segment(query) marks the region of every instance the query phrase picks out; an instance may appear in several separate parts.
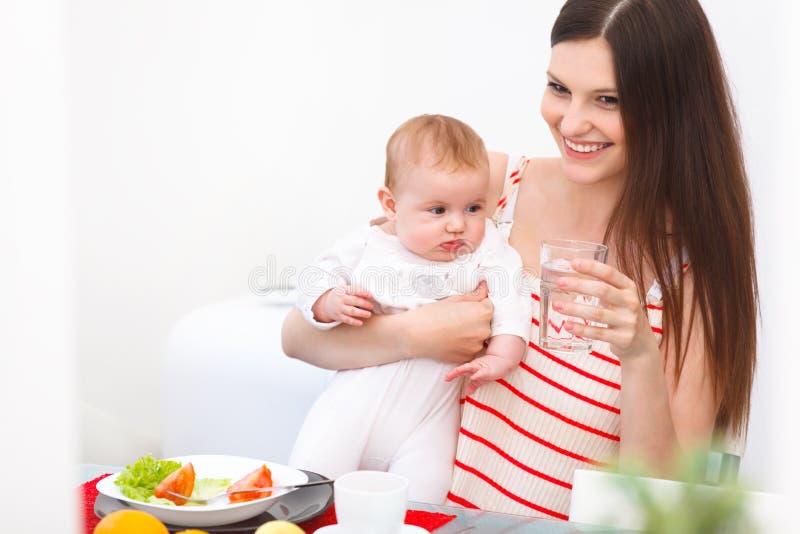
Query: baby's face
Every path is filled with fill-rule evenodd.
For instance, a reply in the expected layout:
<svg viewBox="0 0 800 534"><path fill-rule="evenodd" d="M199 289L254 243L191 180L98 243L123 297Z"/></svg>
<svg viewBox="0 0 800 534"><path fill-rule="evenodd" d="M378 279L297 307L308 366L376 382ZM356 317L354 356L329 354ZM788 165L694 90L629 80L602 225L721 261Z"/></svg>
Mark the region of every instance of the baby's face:
<svg viewBox="0 0 800 534"><path fill-rule="evenodd" d="M475 251L483 240L487 214L486 199L489 182L488 168L475 169L463 168L451 173L439 169L422 166L411 167L395 192L396 206L395 231L400 241L405 247L419 256L434 261L451 261L461 255Z"/></svg>

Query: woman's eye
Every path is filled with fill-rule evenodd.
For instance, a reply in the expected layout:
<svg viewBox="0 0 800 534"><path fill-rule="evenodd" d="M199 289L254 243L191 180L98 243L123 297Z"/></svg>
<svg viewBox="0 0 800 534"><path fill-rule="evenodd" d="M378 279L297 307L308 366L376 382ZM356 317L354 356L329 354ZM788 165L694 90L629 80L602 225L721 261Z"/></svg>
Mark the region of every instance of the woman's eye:
<svg viewBox="0 0 800 534"><path fill-rule="evenodd" d="M553 91L556 93L561 94L568 94L569 90L565 87L557 83L553 82L548 82L547 86Z"/></svg>
<svg viewBox="0 0 800 534"><path fill-rule="evenodd" d="M477 213L481 211L482 210L482 206L478 205L472 205L467 208L467 212L472 213Z"/></svg>
<svg viewBox="0 0 800 534"><path fill-rule="evenodd" d="M598 99L603 105L611 107L616 106L617 106L619 101L617 97L607 96L602 96L598 97Z"/></svg>
<svg viewBox="0 0 800 534"><path fill-rule="evenodd" d="M445 209L442 207L434 207L427 210L430 212L435 215L440 215L445 213Z"/></svg>

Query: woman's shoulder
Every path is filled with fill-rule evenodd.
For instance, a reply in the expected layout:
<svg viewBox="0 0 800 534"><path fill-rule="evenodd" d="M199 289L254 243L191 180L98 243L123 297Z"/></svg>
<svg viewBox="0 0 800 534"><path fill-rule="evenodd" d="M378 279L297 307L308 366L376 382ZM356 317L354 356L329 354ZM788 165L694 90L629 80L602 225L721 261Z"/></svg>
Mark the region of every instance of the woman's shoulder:
<svg viewBox="0 0 800 534"><path fill-rule="evenodd" d="M503 194L508 176L521 161L521 157L527 160L523 174L520 178L524 180L538 180L542 176L549 176L558 171L560 167L560 157L537 157L529 158L525 156L517 156L499 152L489 152L490 178L490 185L488 197L488 205L494 206Z"/></svg>
<svg viewBox="0 0 800 534"><path fill-rule="evenodd" d="M489 190L487 196L487 206L495 206L503 191L505 178L509 155L505 153L495 152L488 152L490 176L490 181Z"/></svg>
<svg viewBox="0 0 800 534"><path fill-rule="evenodd" d="M535 157L529 158L529 162L526 169L527 175L551 175L560 169L561 161L559 157Z"/></svg>
<svg viewBox="0 0 800 534"><path fill-rule="evenodd" d="M510 176L514 178L514 182L521 182L521 189L531 189L522 184L541 183L561 173L561 162L560 158L550 157L527 157L523 156L513 163L509 162L509 168ZM514 176L514 169L521 171L521 174Z"/></svg>
<svg viewBox="0 0 800 534"><path fill-rule="evenodd" d="M489 152L488 155L492 187L498 187L507 178L509 174L525 160L527 160L526 173L551 173L560 168L560 157L529 157L522 155L510 155L509 153L495 152Z"/></svg>
<svg viewBox="0 0 800 534"><path fill-rule="evenodd" d="M554 169L559 167L561 159L558 157L529 157L521 154L513 155L505 152L489 151L488 155L490 170L493 179L497 178L502 179L511 168L510 166L518 164L519 158L524 158L528 160L529 166L537 168ZM509 159L514 158L515 162Z"/></svg>

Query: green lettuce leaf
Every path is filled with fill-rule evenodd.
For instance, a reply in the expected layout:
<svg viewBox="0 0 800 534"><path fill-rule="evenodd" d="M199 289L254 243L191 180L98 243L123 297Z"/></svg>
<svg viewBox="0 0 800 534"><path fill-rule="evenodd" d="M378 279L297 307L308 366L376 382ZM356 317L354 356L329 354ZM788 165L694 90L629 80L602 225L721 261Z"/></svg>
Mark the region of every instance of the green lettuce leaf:
<svg viewBox="0 0 800 534"><path fill-rule="evenodd" d="M220 479L202 478L200 479L196 479L193 491L191 497L199 499L209 499L225 491L231 483L232 479L228 478ZM198 505L197 503L187 502L186 506Z"/></svg>
<svg viewBox="0 0 800 534"><path fill-rule="evenodd" d="M154 496L150 496L146 501L147 503L152 504L168 506L175 506L175 503L167 499L163 498L158 498Z"/></svg>
<svg viewBox="0 0 800 534"><path fill-rule="evenodd" d="M151 454L147 454L125 468L114 482L124 495L132 499L147 502L153 497L153 492L156 486L169 475L181 467L181 463L174 461L154 459Z"/></svg>

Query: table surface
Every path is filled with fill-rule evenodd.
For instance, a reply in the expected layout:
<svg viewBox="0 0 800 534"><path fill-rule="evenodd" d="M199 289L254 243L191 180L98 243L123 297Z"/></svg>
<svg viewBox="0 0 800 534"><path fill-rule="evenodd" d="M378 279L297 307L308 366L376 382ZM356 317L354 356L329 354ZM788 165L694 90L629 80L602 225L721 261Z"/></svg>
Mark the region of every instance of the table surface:
<svg viewBox="0 0 800 534"><path fill-rule="evenodd" d="M567 522L488 512L484 511L414 502L409 502L409 509L442 513L456 516L456 518L434 532L437 534L510 534L514 533L547 534L571 534L587 532L596 533L618 533L629 532L611 528ZM120 471L122 467L113 465L95 464L80 464L78 468L78 483L82 483L93 479L103 474Z"/></svg>

